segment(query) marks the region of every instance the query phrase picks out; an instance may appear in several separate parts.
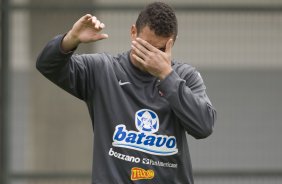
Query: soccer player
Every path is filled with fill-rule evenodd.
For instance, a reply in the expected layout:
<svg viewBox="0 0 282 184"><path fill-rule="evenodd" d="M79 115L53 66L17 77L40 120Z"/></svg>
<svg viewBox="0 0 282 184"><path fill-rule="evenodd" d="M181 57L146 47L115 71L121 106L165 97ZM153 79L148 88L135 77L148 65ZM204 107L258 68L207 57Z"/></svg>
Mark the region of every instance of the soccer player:
<svg viewBox="0 0 282 184"><path fill-rule="evenodd" d="M135 24L131 28L131 45L132 49L116 56L112 56L105 53L100 53L77 55L73 54L80 43L88 43L108 38L108 34L100 33L106 25L90 14L81 17L67 34L57 36L47 44L37 59L36 67L47 78L57 85L78 98L86 102L92 121L94 136L92 183L97 184L155 183L162 184L166 183L173 184L193 184L192 168L186 136L186 132L197 139L206 138L212 133L216 116L216 112L205 91L206 88L198 71L190 65L177 62L172 59L172 48L177 37L177 19L172 8L166 4L159 2L148 4L140 13Z"/></svg>

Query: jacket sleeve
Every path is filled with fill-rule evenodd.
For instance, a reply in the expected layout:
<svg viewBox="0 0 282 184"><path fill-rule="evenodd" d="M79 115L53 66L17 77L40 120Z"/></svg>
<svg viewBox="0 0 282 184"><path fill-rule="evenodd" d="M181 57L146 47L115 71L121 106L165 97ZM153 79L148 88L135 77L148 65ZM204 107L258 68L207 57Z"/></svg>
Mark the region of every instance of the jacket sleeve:
<svg viewBox="0 0 282 184"><path fill-rule="evenodd" d="M212 132L216 118L216 111L213 107L205 91L205 86L201 77L199 73L193 68L185 66L187 67L182 67L183 72L172 71L165 79L160 82L159 86L159 90L163 96L163 97L167 99L172 109L180 121L182 125L189 134L194 137L198 139L205 138L209 136ZM181 77L177 74L180 73Z"/></svg>
<svg viewBox="0 0 282 184"><path fill-rule="evenodd" d="M37 58L36 67L43 75L57 85L71 94L82 100L87 100L89 90L94 87L94 80L88 81L92 77L94 78L93 73L91 70L92 66L89 65L94 65L94 62L92 62L93 58L86 55L73 55L73 51L65 53L61 50L61 42L64 36L65 35L59 35L49 42L45 47Z"/></svg>

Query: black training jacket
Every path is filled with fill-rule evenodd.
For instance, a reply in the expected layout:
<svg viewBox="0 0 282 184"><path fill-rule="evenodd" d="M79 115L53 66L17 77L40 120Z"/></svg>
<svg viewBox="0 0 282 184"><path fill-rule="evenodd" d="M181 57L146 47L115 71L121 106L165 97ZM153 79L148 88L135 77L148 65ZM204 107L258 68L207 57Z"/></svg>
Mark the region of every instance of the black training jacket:
<svg viewBox="0 0 282 184"><path fill-rule="evenodd" d="M205 91L205 86L199 72L189 65L172 61L173 70L164 80L160 81L155 77L138 69L131 63L129 55L130 51L114 56L105 53L93 54L74 55L73 52L63 53L60 47L63 35L59 35L49 42L38 57L36 67L43 75L57 85L78 98L86 102L92 121L94 137L92 184L125 184L129 183L140 184L192 184L193 180L190 156L185 132L198 139L205 138L212 133L216 117L216 113Z"/></svg>

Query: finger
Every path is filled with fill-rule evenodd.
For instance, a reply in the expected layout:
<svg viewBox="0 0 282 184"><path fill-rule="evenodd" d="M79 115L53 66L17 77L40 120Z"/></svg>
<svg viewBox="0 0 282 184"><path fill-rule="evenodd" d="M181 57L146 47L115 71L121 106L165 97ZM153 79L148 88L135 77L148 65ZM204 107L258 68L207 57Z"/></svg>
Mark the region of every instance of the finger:
<svg viewBox="0 0 282 184"><path fill-rule="evenodd" d="M173 43L173 39L169 39L166 44L166 48L165 51L167 54L171 54L172 50Z"/></svg>
<svg viewBox="0 0 282 184"><path fill-rule="evenodd" d="M89 16L85 23L90 26L93 25L95 25L96 21L96 17L92 16L90 18Z"/></svg>
<svg viewBox="0 0 282 184"><path fill-rule="evenodd" d="M139 43L135 41L132 41L132 46L134 46L136 50L138 50L140 53L141 54L145 56L148 55L149 51L142 45ZM142 58L144 58L143 56Z"/></svg>
<svg viewBox="0 0 282 184"><path fill-rule="evenodd" d="M146 64L146 63L143 59L139 57L135 54L132 54L132 57L139 63L143 66L147 65Z"/></svg>
<svg viewBox="0 0 282 184"><path fill-rule="evenodd" d="M95 22L96 22L97 18L98 17L92 16L92 21Z"/></svg>
<svg viewBox="0 0 282 184"><path fill-rule="evenodd" d="M108 34L99 34L92 40L96 41L104 39L107 39L109 37Z"/></svg>
<svg viewBox="0 0 282 184"><path fill-rule="evenodd" d="M93 16L88 20L92 23L91 24L95 25L97 20L98 19L94 16Z"/></svg>
<svg viewBox="0 0 282 184"><path fill-rule="evenodd" d="M145 59L146 55L141 51L133 45L131 45L131 46L134 51L140 58Z"/></svg>
<svg viewBox="0 0 282 184"><path fill-rule="evenodd" d="M141 44L143 46L148 50L154 52L160 51L159 50L146 41L140 38L136 38L137 42Z"/></svg>
<svg viewBox="0 0 282 184"><path fill-rule="evenodd" d="M85 19L83 20L87 20L93 16L91 14L87 14L81 18Z"/></svg>
<svg viewBox="0 0 282 184"><path fill-rule="evenodd" d="M88 14L86 15L81 18L82 22L83 22L87 24L91 23L90 24L92 23L92 15Z"/></svg>
<svg viewBox="0 0 282 184"><path fill-rule="evenodd" d="M101 23L100 26L101 29L105 28L105 24L103 23Z"/></svg>
<svg viewBox="0 0 282 184"><path fill-rule="evenodd" d="M101 22L97 19L96 21L95 28L98 29L99 29Z"/></svg>

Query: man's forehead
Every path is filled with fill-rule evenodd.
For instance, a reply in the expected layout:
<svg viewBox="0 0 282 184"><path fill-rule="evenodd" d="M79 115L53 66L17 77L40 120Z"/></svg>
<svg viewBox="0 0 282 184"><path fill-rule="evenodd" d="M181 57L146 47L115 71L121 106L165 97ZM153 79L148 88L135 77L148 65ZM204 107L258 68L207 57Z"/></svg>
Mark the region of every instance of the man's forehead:
<svg viewBox="0 0 282 184"><path fill-rule="evenodd" d="M167 41L171 38L173 38L173 36L169 37L164 37L156 35L154 31L152 30L147 26L145 26L140 32L138 36L149 43L153 46L159 49L161 49L165 48Z"/></svg>

